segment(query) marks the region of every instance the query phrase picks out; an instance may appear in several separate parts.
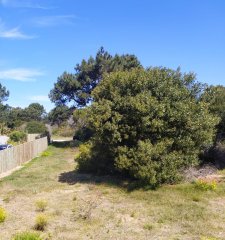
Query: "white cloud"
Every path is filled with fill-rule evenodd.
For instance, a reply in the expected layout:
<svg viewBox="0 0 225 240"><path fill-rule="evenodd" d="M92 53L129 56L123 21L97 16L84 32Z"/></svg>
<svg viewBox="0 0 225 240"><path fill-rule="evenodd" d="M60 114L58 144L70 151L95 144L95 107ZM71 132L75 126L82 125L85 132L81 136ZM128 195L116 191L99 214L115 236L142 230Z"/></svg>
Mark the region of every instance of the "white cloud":
<svg viewBox="0 0 225 240"><path fill-rule="evenodd" d="M21 68L13 68L15 69L1 70L0 71L0 79L3 80L13 80L25 82L35 81L37 76L43 76L44 74L44 73L40 71L35 69Z"/></svg>
<svg viewBox="0 0 225 240"><path fill-rule="evenodd" d="M31 39L36 37L34 36L27 35L23 33L20 31L19 27L8 29L6 28L4 23L0 17L0 38L17 39Z"/></svg>
<svg viewBox="0 0 225 240"><path fill-rule="evenodd" d="M18 39L32 39L37 37L33 36L27 35L21 32L18 27L16 28L14 28L6 30L0 29L0 38Z"/></svg>
<svg viewBox="0 0 225 240"><path fill-rule="evenodd" d="M32 0L0 0L0 2L3 6L7 7L22 8L31 8L47 10L48 9L52 9L52 7L46 7L39 4L38 1Z"/></svg>
<svg viewBox="0 0 225 240"><path fill-rule="evenodd" d="M77 18L75 15L55 15L53 16L45 16L34 19L35 26L36 25L42 27L46 27L53 26L69 24L73 24L73 20Z"/></svg>
<svg viewBox="0 0 225 240"><path fill-rule="evenodd" d="M37 96L33 96L29 97L29 100L33 101L48 102L50 101L48 96L46 95L35 95Z"/></svg>

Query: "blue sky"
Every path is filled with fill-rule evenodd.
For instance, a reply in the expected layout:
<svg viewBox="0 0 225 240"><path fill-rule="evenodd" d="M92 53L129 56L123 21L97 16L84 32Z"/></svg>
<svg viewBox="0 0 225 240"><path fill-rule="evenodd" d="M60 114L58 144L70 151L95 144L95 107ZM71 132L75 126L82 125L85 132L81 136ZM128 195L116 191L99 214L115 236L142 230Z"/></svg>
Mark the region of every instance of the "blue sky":
<svg viewBox="0 0 225 240"><path fill-rule="evenodd" d="M47 111L54 107L47 96L58 76L65 71L73 72L73 67L83 59L95 54L101 45L108 51L113 54L131 53L137 55L144 66L164 66L174 68L181 67L182 71L188 72L192 71L196 73L199 81L210 84L220 84L225 85L225 0L115 0L111 1L99 0L0 0L0 82L10 90L10 97L7 103L13 106L27 107L31 102L38 102L44 105Z"/></svg>

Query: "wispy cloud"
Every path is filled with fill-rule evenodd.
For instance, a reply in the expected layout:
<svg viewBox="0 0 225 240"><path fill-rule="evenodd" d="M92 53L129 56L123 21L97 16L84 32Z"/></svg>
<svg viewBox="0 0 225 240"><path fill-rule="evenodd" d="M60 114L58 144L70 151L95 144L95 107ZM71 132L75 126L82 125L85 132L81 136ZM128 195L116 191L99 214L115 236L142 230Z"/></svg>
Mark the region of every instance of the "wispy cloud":
<svg viewBox="0 0 225 240"><path fill-rule="evenodd" d="M35 36L33 36L25 34L22 32L21 31L19 27L11 28L12 29L7 29L4 23L1 19L0 17L0 38L17 39L32 39L37 37Z"/></svg>
<svg viewBox="0 0 225 240"><path fill-rule="evenodd" d="M50 101L48 96L46 95L37 95L35 96L31 96L30 95L29 100L33 101L48 102Z"/></svg>
<svg viewBox="0 0 225 240"><path fill-rule="evenodd" d="M73 24L75 19L77 19L78 18L74 15L56 15L52 16L45 16L37 18L34 19L34 23L36 26L45 27L55 26L62 25Z"/></svg>
<svg viewBox="0 0 225 240"><path fill-rule="evenodd" d="M0 4L1 4L6 7L23 8L28 8L41 9L46 10L56 8L54 7L50 7L44 6L39 4L38 1L32 0L0 0Z"/></svg>
<svg viewBox="0 0 225 240"><path fill-rule="evenodd" d="M9 30L4 30L0 28L0 38L18 39L32 39L37 37L35 36L27 35L21 32L19 28L17 26L16 28L8 29Z"/></svg>
<svg viewBox="0 0 225 240"><path fill-rule="evenodd" d="M23 68L15 68L11 69L5 70L0 70L0 79L3 80L13 80L25 82L35 81L37 77L45 75L44 74L44 72L35 69Z"/></svg>

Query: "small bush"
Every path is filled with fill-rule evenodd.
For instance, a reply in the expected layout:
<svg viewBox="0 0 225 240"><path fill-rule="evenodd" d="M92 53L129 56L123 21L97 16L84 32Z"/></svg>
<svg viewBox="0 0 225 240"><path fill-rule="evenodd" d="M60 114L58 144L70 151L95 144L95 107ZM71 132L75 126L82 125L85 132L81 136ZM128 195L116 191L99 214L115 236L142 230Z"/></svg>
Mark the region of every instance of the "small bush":
<svg viewBox="0 0 225 240"><path fill-rule="evenodd" d="M46 215L42 214L38 214L40 215L37 215L35 220L35 224L34 228L39 231L44 231L48 223L48 219Z"/></svg>
<svg viewBox="0 0 225 240"><path fill-rule="evenodd" d="M43 157L47 157L52 155L52 152L48 151L44 151L41 155Z"/></svg>
<svg viewBox="0 0 225 240"><path fill-rule="evenodd" d="M14 142L25 142L27 138L27 134L25 132L17 131L13 131L10 135L10 140Z"/></svg>
<svg viewBox="0 0 225 240"><path fill-rule="evenodd" d="M6 218L6 212L4 208L0 207L0 223L4 222Z"/></svg>
<svg viewBox="0 0 225 240"><path fill-rule="evenodd" d="M39 211L43 212L44 211L46 210L48 204L47 201L43 200L38 200L37 202L36 200L35 207L36 205L36 210Z"/></svg>
<svg viewBox="0 0 225 240"><path fill-rule="evenodd" d="M12 239L13 240L42 240L42 239L38 233L30 232L21 232L23 233L19 233L15 235Z"/></svg>
<svg viewBox="0 0 225 240"><path fill-rule="evenodd" d="M214 180L210 180L210 181L208 180L200 179L196 181L195 180L195 184L194 182L196 188L202 190L206 191L209 190L216 190L217 186L217 182Z"/></svg>

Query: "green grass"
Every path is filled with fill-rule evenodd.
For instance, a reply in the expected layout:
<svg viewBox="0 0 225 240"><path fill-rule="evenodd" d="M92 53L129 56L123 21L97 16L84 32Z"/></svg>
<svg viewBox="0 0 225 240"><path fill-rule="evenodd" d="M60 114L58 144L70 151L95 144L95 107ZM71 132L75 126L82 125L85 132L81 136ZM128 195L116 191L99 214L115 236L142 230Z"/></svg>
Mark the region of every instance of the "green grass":
<svg viewBox="0 0 225 240"><path fill-rule="evenodd" d="M40 234L32 232L30 232L26 231L26 232L19 233L15 235L12 239L13 240L42 240L44 239L40 237Z"/></svg>
<svg viewBox="0 0 225 240"><path fill-rule="evenodd" d="M78 174L75 170L74 157L77 153L77 149L72 147L70 142L48 147L47 151L52 153L47 156L41 156L31 161L18 171L0 181L0 199L9 216L5 222L0 225L0 240L10 240L19 231L25 231L34 227L37 214L34 205L37 201L47 201L48 207L43 209L50 220L43 234L50 234L53 239L115 239L160 239L164 240L181 239L206 240L217 239L225 239L224 221L225 217L225 182L218 183L216 189L204 191L193 184L166 185L156 190L136 189L131 191L127 180L110 177L103 177Z"/></svg>

